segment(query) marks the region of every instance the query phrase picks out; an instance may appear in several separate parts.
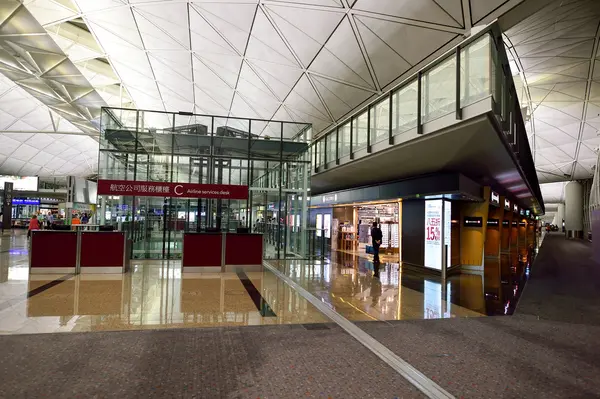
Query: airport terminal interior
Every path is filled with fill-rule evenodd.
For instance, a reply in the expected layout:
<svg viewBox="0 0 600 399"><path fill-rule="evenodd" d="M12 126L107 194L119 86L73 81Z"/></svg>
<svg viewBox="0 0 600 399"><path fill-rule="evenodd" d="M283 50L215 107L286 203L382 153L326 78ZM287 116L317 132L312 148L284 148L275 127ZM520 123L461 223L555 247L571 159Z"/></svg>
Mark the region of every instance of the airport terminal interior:
<svg viewBox="0 0 600 399"><path fill-rule="evenodd" d="M2 0L0 8L0 398L600 398L600 239L600 127L600 1L592 0Z"/></svg>

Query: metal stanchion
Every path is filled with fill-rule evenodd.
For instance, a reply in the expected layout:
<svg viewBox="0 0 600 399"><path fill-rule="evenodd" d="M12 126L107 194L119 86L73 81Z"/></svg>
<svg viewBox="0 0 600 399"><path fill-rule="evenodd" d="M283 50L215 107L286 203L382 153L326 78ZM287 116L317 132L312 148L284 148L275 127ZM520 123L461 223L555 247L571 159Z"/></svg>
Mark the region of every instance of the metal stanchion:
<svg viewBox="0 0 600 399"><path fill-rule="evenodd" d="M80 274L81 266L81 237L82 233L81 229L77 228L76 229L77 238L76 257L76 262L75 275Z"/></svg>

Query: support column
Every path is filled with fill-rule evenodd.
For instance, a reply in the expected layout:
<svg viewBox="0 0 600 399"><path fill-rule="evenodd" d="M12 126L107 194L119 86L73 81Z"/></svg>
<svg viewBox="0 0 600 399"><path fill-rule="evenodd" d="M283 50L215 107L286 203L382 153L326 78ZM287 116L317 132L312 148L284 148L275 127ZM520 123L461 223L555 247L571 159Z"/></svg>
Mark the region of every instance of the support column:
<svg viewBox="0 0 600 399"><path fill-rule="evenodd" d="M567 235L567 238L583 238L583 188L579 182L572 181L567 184L565 188L565 227Z"/></svg>
<svg viewBox="0 0 600 399"><path fill-rule="evenodd" d="M564 232L563 227L563 222L565 218L565 205L564 203L560 203L559 205L558 203L558 208L557 213L555 217L555 222L554 224L558 226L560 232Z"/></svg>

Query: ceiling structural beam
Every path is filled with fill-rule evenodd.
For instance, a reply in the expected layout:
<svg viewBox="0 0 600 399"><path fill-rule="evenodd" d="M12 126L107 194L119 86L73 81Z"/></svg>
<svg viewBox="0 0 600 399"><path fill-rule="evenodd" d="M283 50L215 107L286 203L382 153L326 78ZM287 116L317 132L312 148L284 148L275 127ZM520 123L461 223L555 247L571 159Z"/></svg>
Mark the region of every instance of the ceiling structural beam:
<svg viewBox="0 0 600 399"><path fill-rule="evenodd" d="M49 108L48 111L52 124L53 130L55 133L57 130L57 124L54 119L52 111Z"/></svg>
<svg viewBox="0 0 600 399"><path fill-rule="evenodd" d="M316 76L320 77L339 83L352 87L375 94L380 94L380 92L375 89L366 87L350 82L345 81L334 77L310 70L306 72L308 73L307 74Z"/></svg>
<svg viewBox="0 0 600 399"><path fill-rule="evenodd" d="M245 59L249 44L252 37L252 33L256 19L257 14L259 9L258 5L254 11L250 28L249 34L244 47L243 58ZM239 82L244 63L242 60L237 76L236 83L234 89L234 93L232 96L228 111L228 116L231 116L231 110L233 107L233 103L237 94ZM245 100L242 101L246 102Z"/></svg>
<svg viewBox="0 0 600 399"><path fill-rule="evenodd" d="M366 64L370 75L373 81L375 87L377 91L377 94L381 94L381 87L375 73L374 68L371 61L361 36L355 20L353 15L349 12L347 16L351 26L353 33L361 51L361 53ZM350 10L347 0L342 0L346 6Z"/></svg>
<svg viewBox="0 0 600 399"><path fill-rule="evenodd" d="M298 65L300 65L304 72L306 72L306 65L303 64L300 58L295 51L285 36L274 21L268 10L265 9L264 5L260 4L259 6L263 12L273 28L278 34L280 38L286 46L288 50L292 54ZM306 76L313 89L319 98L331 121L334 120L333 116L327 105L321 95L317 89L312 79L309 74L305 73L302 75ZM259 74L256 74L266 86L270 88L270 86L263 81ZM281 100L278 96L273 93L277 99ZM253 70L256 73L251 65L249 65ZM293 89L289 92L293 91Z"/></svg>
<svg viewBox="0 0 600 399"><path fill-rule="evenodd" d="M273 21L271 15L267 11L261 3L258 7L259 7L271 25L290 52L298 64L304 69L304 67L301 61L287 40L278 27ZM281 102L281 98L277 94L256 70L250 62L245 61L247 66L249 67L258 78L278 101Z"/></svg>
<svg viewBox="0 0 600 399"><path fill-rule="evenodd" d="M149 66L152 73L152 78L156 86L156 89L161 101L163 110L167 111L164 99L163 99L161 91L157 81L155 72L150 59L149 53L144 43L144 40L141 34L137 20L136 15L131 6L130 11L137 31L142 45L142 51L143 49Z"/></svg>
<svg viewBox="0 0 600 399"><path fill-rule="evenodd" d="M190 3L186 3L187 20L189 29L188 30L188 40L190 52L190 68L192 87L192 107L191 112L195 112L196 108L196 88L195 83L194 60L194 55L192 43L192 33L191 26L190 7L191 7ZM190 124L192 119L191 115L188 120L188 124Z"/></svg>
<svg viewBox="0 0 600 399"><path fill-rule="evenodd" d="M352 9L349 13L353 15L364 16L372 18L376 18L382 20L390 22L394 22L407 25L430 29L466 36L470 33L464 28L460 28L443 25L422 21L415 20L383 14L377 14L370 12Z"/></svg>
<svg viewBox="0 0 600 399"><path fill-rule="evenodd" d="M472 27L471 11L470 4L470 0L460 0L462 1L462 5L463 19L465 32L470 32Z"/></svg>
<svg viewBox="0 0 600 399"><path fill-rule="evenodd" d="M595 56L598 52L600 45L600 24L599 22L596 31L590 64L589 68L584 101L581 120L580 124L576 149L574 160L571 171L571 176L575 176L576 168L578 162L581 145L582 145L583 135L585 129L587 112L590 99L591 91L593 84L594 71L596 60Z"/></svg>
<svg viewBox="0 0 600 399"><path fill-rule="evenodd" d="M62 131L51 131L29 130L0 130L0 134L6 133L9 134L56 134L76 136L83 136L92 137L99 136L99 133L86 133L82 132Z"/></svg>
<svg viewBox="0 0 600 399"><path fill-rule="evenodd" d="M345 9L341 6L336 7L334 6L329 6L313 4L309 4L296 2L291 4L294 8L322 11L333 12L345 12ZM261 0L260 3L262 5L271 5L280 6L284 5L281 0Z"/></svg>

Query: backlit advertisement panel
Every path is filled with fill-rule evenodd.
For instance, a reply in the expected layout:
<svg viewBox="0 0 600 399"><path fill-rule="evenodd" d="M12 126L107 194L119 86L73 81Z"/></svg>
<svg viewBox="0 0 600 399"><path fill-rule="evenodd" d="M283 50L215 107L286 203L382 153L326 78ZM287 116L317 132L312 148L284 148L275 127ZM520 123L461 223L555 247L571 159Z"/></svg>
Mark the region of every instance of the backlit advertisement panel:
<svg viewBox="0 0 600 399"><path fill-rule="evenodd" d="M425 251L424 262L426 267L438 270L441 270L442 266L442 224L443 200L427 200L425 203Z"/></svg>
<svg viewBox="0 0 600 399"><path fill-rule="evenodd" d="M451 248L452 248L451 241L451 225L452 221L451 214L451 203L448 201L444 201L444 246L447 247L447 267L451 267L452 263Z"/></svg>
<svg viewBox="0 0 600 399"><path fill-rule="evenodd" d="M38 177L26 176L16 176L0 175L0 187L4 187L4 183L7 182L13 183L13 191L38 191Z"/></svg>
<svg viewBox="0 0 600 399"><path fill-rule="evenodd" d="M317 237L321 237L322 236L323 222L323 215L321 214L317 214L316 217L316 233Z"/></svg>

